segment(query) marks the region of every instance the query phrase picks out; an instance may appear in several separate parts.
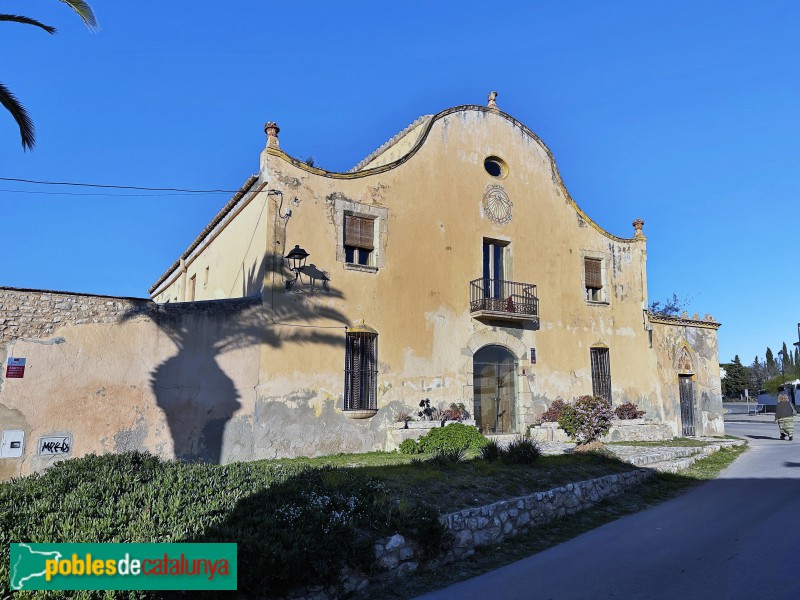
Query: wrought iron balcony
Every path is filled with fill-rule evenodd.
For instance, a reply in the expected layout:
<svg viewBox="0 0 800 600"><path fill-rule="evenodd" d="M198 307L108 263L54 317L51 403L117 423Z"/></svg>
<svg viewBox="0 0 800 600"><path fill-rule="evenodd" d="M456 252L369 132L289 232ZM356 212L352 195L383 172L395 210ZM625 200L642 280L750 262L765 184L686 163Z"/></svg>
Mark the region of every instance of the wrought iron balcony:
<svg viewBox="0 0 800 600"><path fill-rule="evenodd" d="M539 319L539 312L538 299L536 293L536 285L532 284L485 278L479 278L470 282L470 309L473 317L498 320L521 321L533 321L538 327Z"/></svg>

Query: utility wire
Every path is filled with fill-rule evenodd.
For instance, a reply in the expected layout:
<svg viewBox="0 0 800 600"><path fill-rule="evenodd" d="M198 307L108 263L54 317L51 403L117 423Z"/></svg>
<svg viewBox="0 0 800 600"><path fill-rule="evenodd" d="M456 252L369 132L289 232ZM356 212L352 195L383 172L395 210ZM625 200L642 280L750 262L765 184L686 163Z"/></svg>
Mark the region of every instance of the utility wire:
<svg viewBox="0 0 800 600"><path fill-rule="evenodd" d="M133 197L156 198L167 196L185 196L188 194L184 192L152 193L146 194L132 194L100 192L57 192L29 190L16 190L0 188L0 192L5 193L44 195L78 196L93 197ZM207 192L210 193L217 193L215 192Z"/></svg>
<svg viewBox="0 0 800 600"><path fill-rule="evenodd" d="M86 187L108 189L117 189L146 191L169 192L194 193L235 193L240 190L210 189L163 188L136 186L114 185L107 185L90 183L72 182L61 182L34 180L15 178L0 177L0 181L4 181L43 185Z"/></svg>

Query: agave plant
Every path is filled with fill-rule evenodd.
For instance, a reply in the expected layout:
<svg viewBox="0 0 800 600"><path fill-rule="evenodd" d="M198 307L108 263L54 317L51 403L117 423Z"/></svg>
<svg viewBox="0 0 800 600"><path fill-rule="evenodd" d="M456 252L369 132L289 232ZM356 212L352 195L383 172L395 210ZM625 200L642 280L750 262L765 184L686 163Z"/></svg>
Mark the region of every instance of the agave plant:
<svg viewBox="0 0 800 600"><path fill-rule="evenodd" d="M9 111L19 127L22 144L25 150L33 149L35 143L35 130L33 122L26 110L16 97L4 84L0 82L0 104ZM72 8L91 31L97 29L98 25L94 12L88 3L83 0L59 0ZM0 13L0 21L16 22L37 27L50 34L56 34L56 29L37 20L24 16Z"/></svg>

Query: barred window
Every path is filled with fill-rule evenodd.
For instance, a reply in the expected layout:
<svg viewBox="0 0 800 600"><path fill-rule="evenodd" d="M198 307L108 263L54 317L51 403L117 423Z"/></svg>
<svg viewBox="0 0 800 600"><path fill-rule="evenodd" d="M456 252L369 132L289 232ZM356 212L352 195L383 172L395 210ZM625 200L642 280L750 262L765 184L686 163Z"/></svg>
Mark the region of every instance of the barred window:
<svg viewBox="0 0 800 600"><path fill-rule="evenodd" d="M609 350L605 348L594 347L590 349L590 356L592 380L593 395L602 397L610 402L612 401L611 388L611 378L610 369Z"/></svg>
<svg viewBox="0 0 800 600"><path fill-rule="evenodd" d="M344 411L377 411L377 362L378 358L377 339L377 332L362 323L348 329L346 336Z"/></svg>

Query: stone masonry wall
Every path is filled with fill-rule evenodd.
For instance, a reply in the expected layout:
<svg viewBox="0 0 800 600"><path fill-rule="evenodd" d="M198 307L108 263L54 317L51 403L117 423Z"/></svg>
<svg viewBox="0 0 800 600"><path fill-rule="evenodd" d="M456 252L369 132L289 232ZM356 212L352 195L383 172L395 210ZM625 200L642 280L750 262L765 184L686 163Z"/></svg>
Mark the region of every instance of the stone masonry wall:
<svg viewBox="0 0 800 600"><path fill-rule="evenodd" d="M105 296L98 296L42 290L34 290L0 287L0 344L20 338L37 339L49 337L57 327L67 324L102 323L118 322L123 316L139 312L147 314L156 310L156 304L147 299L125 298Z"/></svg>
<svg viewBox="0 0 800 600"><path fill-rule="evenodd" d="M620 495L628 488L638 485L655 473L647 468L632 471L569 484L547 491L443 515L440 520L454 537L452 548L439 562L444 564L473 554L477 546L494 544L527 530L588 508L604 499ZM420 559L415 546L398 533L375 546L377 564L392 575L400 574L418 569Z"/></svg>
<svg viewBox="0 0 800 600"><path fill-rule="evenodd" d="M442 515L439 520L453 536L451 550L428 567L437 567L471 555L477 546L494 544L532 528L589 508L604 499L620 495L628 488L639 485L654 474L654 470L644 468L633 471L582 481L546 491ZM421 563L420 549L416 543L399 534L378 541L374 548L376 563L382 571L380 578L392 578L416 571ZM366 574L347 568L342 572L338 586L313 586L299 589L289 596L294 600L328 600L362 590L370 583Z"/></svg>

